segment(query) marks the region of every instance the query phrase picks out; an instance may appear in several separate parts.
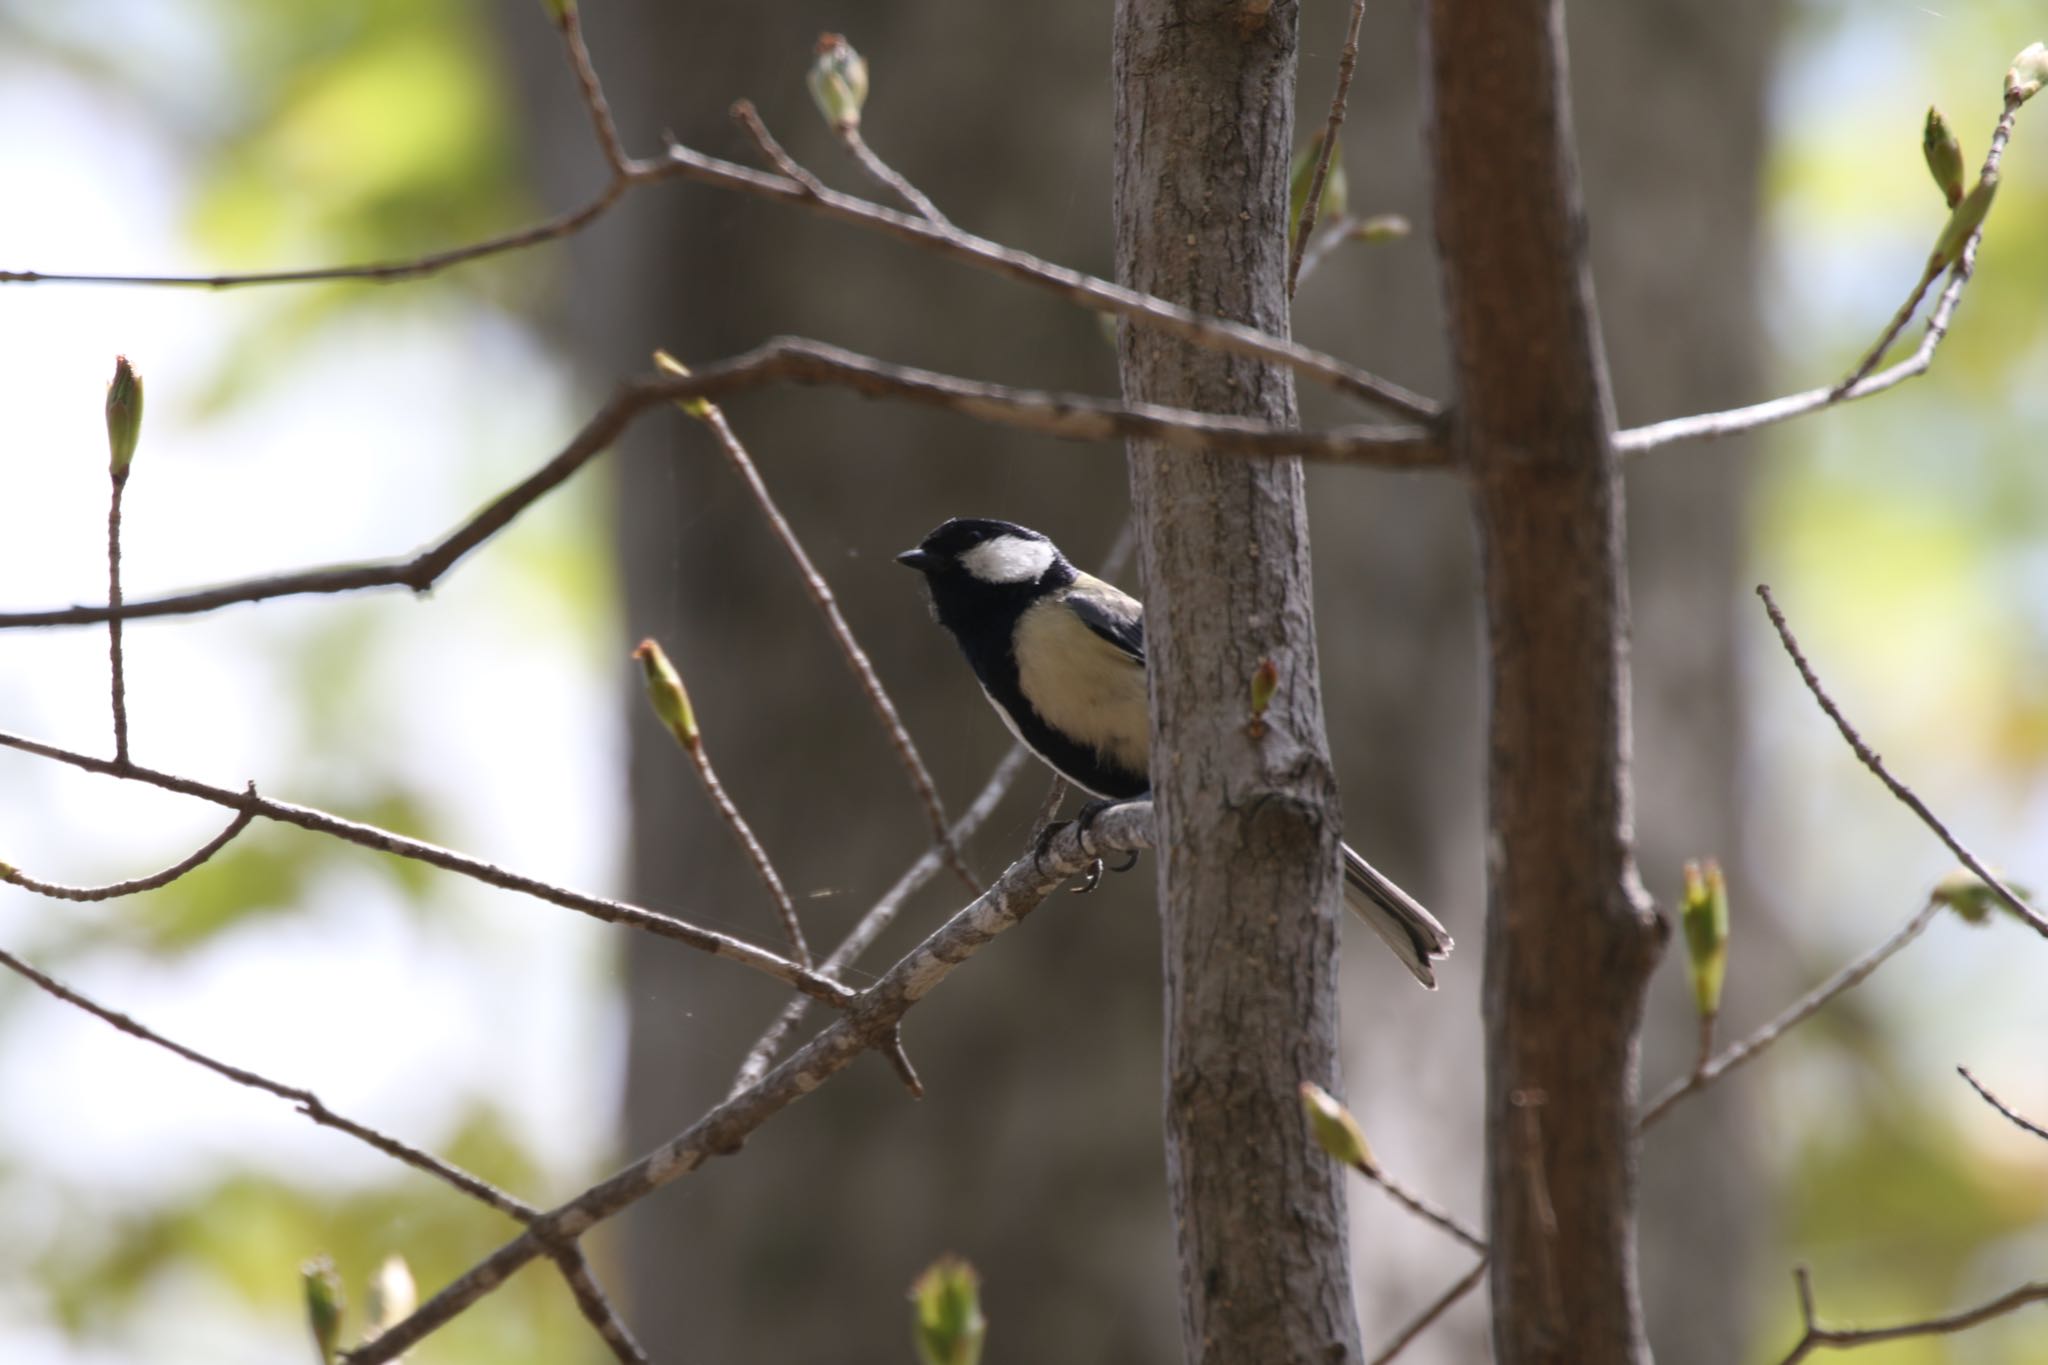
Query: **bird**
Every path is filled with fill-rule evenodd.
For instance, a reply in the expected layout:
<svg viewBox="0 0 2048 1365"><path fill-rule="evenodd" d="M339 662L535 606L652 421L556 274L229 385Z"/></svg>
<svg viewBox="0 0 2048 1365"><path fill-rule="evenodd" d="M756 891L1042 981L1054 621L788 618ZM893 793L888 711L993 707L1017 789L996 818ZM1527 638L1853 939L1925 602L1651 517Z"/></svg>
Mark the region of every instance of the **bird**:
<svg viewBox="0 0 2048 1365"><path fill-rule="evenodd" d="M896 561L923 574L936 620L956 641L988 700L1013 735L1065 780L1105 804L1140 798L1150 793L1150 740L1142 602L1074 566L1046 535L1003 520L956 517L943 523ZM1439 920L1346 844L1342 849L1347 904L1376 931L1411 974L1429 989L1437 988L1431 963L1446 956L1454 942Z"/></svg>

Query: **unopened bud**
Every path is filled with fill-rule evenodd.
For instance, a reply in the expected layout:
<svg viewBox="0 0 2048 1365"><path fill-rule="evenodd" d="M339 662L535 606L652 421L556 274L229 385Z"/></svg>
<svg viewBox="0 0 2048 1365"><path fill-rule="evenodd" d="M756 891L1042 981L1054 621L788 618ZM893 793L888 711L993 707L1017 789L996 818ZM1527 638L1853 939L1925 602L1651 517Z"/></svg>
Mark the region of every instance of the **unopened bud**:
<svg viewBox="0 0 2048 1365"><path fill-rule="evenodd" d="M116 483L125 481L138 443L143 413L143 383L124 354L117 357L114 375L107 388L105 410L110 456L110 474Z"/></svg>
<svg viewBox="0 0 2048 1365"><path fill-rule="evenodd" d="M827 32L819 37L814 61L807 75L808 87L823 117L835 130L858 127L869 84L867 64L842 35Z"/></svg>
<svg viewBox="0 0 2048 1365"><path fill-rule="evenodd" d="M1973 925L1982 925L1988 922L1993 912L2006 904L1998 892L1966 867L1959 867L1943 878L1930 894L1930 899L1955 911L1960 918ZM2017 896L2030 897L2032 893L2025 887L2007 880L2006 884Z"/></svg>
<svg viewBox="0 0 2048 1365"><path fill-rule="evenodd" d="M1279 672L1275 661L1269 657L1261 660L1251 679L1249 688L1250 714L1254 723L1263 729L1263 718L1270 705L1279 685Z"/></svg>
<svg viewBox="0 0 2048 1365"><path fill-rule="evenodd" d="M686 748L695 750L701 741L696 719L686 690L679 675L657 642L650 638L644 640L632 653L642 666L648 698L657 717Z"/></svg>
<svg viewBox="0 0 2048 1365"><path fill-rule="evenodd" d="M569 18L576 11L576 0L542 0L550 18L558 27L566 23Z"/></svg>
<svg viewBox="0 0 2048 1365"><path fill-rule="evenodd" d="M939 1258L916 1279L911 1290L914 1341L922 1365L978 1365L986 1334L987 1323L979 1302L977 1273L966 1260L948 1254Z"/></svg>
<svg viewBox="0 0 2048 1365"><path fill-rule="evenodd" d="M1952 209L1962 199L1964 192L1964 160L1960 142L1937 107L1929 105L1923 135L1923 153L1930 173Z"/></svg>
<svg viewBox="0 0 2048 1365"><path fill-rule="evenodd" d="M1688 967L1698 1009L1701 1016L1717 1015L1724 981L1729 927L1728 903L1724 878L1718 862L1709 858L1704 865L1690 860L1684 866L1684 899L1680 916L1688 951Z"/></svg>
<svg viewBox="0 0 2048 1365"><path fill-rule="evenodd" d="M328 1365L336 1358L344 1305L342 1285L330 1259L323 1254L300 1267L309 1325L323 1365Z"/></svg>
<svg viewBox="0 0 2048 1365"><path fill-rule="evenodd" d="M2005 93L2008 100L2017 103L2023 103L2041 90L2044 84L2048 84L2048 47L2037 41L2018 53L2005 76Z"/></svg>
<svg viewBox="0 0 2048 1365"><path fill-rule="evenodd" d="M1312 1135L1324 1152L1344 1164L1366 1172L1377 1171L1377 1163L1356 1120L1345 1106L1314 1082L1303 1081L1298 1088Z"/></svg>

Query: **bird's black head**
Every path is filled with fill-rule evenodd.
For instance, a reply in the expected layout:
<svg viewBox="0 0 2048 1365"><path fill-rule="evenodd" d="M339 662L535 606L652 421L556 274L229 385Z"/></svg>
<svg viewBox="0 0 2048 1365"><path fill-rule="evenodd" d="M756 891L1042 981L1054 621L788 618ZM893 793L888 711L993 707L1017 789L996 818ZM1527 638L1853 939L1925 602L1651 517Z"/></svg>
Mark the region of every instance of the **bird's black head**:
<svg viewBox="0 0 2048 1365"><path fill-rule="evenodd" d="M925 537L918 547L897 556L898 562L924 573L936 590L943 581L962 580L992 588L1007 589L1052 587L1071 580L1072 570L1054 544L1042 534L1006 521L980 518L955 518L940 525Z"/></svg>
<svg viewBox="0 0 2048 1365"><path fill-rule="evenodd" d="M1023 527L995 519L957 518L939 525L914 549L897 556L899 562L924 574L939 621L958 635L998 630L1005 634L1017 614L1044 593L1072 582L1076 572L1046 536Z"/></svg>

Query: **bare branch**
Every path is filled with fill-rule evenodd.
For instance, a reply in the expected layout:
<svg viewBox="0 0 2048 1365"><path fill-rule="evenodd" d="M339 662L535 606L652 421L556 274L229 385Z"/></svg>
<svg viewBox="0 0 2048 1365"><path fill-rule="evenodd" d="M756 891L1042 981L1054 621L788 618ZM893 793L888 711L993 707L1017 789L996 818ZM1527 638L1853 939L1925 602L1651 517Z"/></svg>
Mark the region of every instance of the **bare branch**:
<svg viewBox="0 0 2048 1365"><path fill-rule="evenodd" d="M1391 1343L1372 1359L1371 1365L1388 1365L1409 1345L1433 1324L1458 1301L1483 1281L1489 1260L1483 1254L1473 1268L1398 1333Z"/></svg>
<svg viewBox="0 0 2048 1365"><path fill-rule="evenodd" d="M1484 1239L1434 1203L1408 1189L1376 1166L1354 1164L1352 1168L1383 1190L1405 1209L1435 1226L1484 1258L1489 1251Z"/></svg>
<svg viewBox="0 0 2048 1365"><path fill-rule="evenodd" d="M893 920L903 904L946 864L944 849L937 845L927 850L863 916L819 967L820 973L837 981L842 970L860 956ZM1000 761L980 793L948 832L956 847L970 837L995 810L1025 766L1030 753L1019 743ZM766 1072L782 1042L807 1013L808 1001L802 996L793 997L750 1050L735 1077L728 1096L735 1096L755 1084Z"/></svg>
<svg viewBox="0 0 2048 1365"><path fill-rule="evenodd" d="M502 1284L513 1272L545 1252L549 1239L575 1238L667 1183L695 1171L711 1157L737 1152L749 1134L793 1102L812 1091L870 1047L884 1044L907 1011L972 955L1034 910L1059 884L1092 861L1071 827L1054 838L1042 859L1028 855L1016 861L983 895L962 909L859 996L850 1010L752 1087L714 1107L693 1124L622 1171L539 1218L525 1233L498 1249L381 1336L344 1356L349 1365L375 1365L395 1358ZM1152 804L1139 800L1109 809L1093 823L1091 843L1100 850L1122 852L1151 846Z"/></svg>
<svg viewBox="0 0 2048 1365"><path fill-rule="evenodd" d="M948 863L969 893L977 894L981 887L948 829L948 819L934 781L887 690L845 618L830 587L775 502L757 468L720 408L703 403L694 414L713 434L723 454L747 488L761 514L795 566L805 588L888 737L922 805L933 834L947 855Z"/></svg>
<svg viewBox="0 0 2048 1365"><path fill-rule="evenodd" d="M757 109L750 100L740 99L731 106L729 112L755 142L770 162L778 171L804 188L814 197L822 196L826 191L824 185L789 154L774 137L760 117Z"/></svg>
<svg viewBox="0 0 2048 1365"><path fill-rule="evenodd" d="M115 758L116 764L126 764L129 759L129 739L126 700L122 618L121 560L121 532L122 506L127 470L121 467L112 476L107 528L108 596L108 617L111 707Z"/></svg>
<svg viewBox="0 0 2048 1365"><path fill-rule="evenodd" d="M811 955L793 901L772 861L750 825L719 780L702 741L683 746L712 805L750 863L775 904L781 924L795 959L807 968L811 966Z"/></svg>
<svg viewBox="0 0 2048 1365"><path fill-rule="evenodd" d="M444 1183L525 1225L539 1217L539 1210L477 1176L405 1142L331 1110L312 1091L286 1084L222 1061L158 1033L126 1015L95 1002L10 953L0 949L0 964L55 998L80 1009L123 1032L161 1048L237 1084L287 1100L316 1124L339 1131ZM581 1308L620 1360L645 1365L646 1358L612 1308L574 1241L552 1242L546 1252L555 1260Z"/></svg>
<svg viewBox="0 0 2048 1365"><path fill-rule="evenodd" d="M1335 87L1321 145L1307 190L1292 248L1288 279L1288 296L1294 295L1304 268L1304 259L1312 237L1330 167L1334 158L1358 55L1358 42L1367 0L1353 0L1345 43L1341 51Z"/></svg>
<svg viewBox="0 0 2048 1365"><path fill-rule="evenodd" d="M954 412L978 420L1071 440L1114 440L1135 435L1178 450L1204 450L1258 457L1295 455L1314 460L1410 469L1447 467L1448 457L1436 435L1418 426L1347 426L1317 432L1274 428L1246 419L1210 415L1147 404L1127 406L1086 396L987 384L878 360L815 341L781 337L740 356L692 369L691 375L625 380L560 453L430 547L409 558L332 566L271 575L123 605L126 620L204 613L232 604L299 595L340 593L401 586L422 594L461 559L612 444L631 423L651 407L693 398L717 398L778 382L832 386ZM0 614L0 629L95 624L110 619L107 606L79 606Z"/></svg>
<svg viewBox="0 0 2048 1365"><path fill-rule="evenodd" d="M162 871L132 880L94 887L75 887L37 881L8 864L0 863L0 880L47 897L78 902L94 902L118 898L160 888L184 876L209 860L242 832L255 819L254 812L245 810L237 813L225 829L190 855ZM254 796L253 783L248 790Z"/></svg>
<svg viewBox="0 0 2048 1365"><path fill-rule="evenodd" d="M105 1007L68 987L5 950L0 950L0 964L50 995L87 1012L123 1032L157 1046L237 1084L288 1100L315 1123L341 1131L400 1161L445 1182L473 1198L524 1222L536 1216L537 1211L503 1190L424 1151L332 1111L311 1091L284 1084L219 1060L149 1029L129 1016Z"/></svg>
<svg viewBox="0 0 2048 1365"><path fill-rule="evenodd" d="M1973 273L1982 225L1969 236L1931 315L1922 341L1912 356L1880 372L1870 373L1910 318L1934 273L1925 274L1912 296L1861 364L1843 381L1745 407L1670 420L1616 433L1615 446L1625 456L1686 440L1722 437L1750 431L1843 403L1873 396L1926 372L1949 329L1956 306ZM1994 129L1982 174L1995 176L2021 103L2008 93L2003 111Z"/></svg>
<svg viewBox="0 0 2048 1365"><path fill-rule="evenodd" d="M2024 1117L2009 1107L1977 1080L1966 1067L1957 1066L1958 1072L1983 1100L2016 1126L2034 1136L2048 1140L2048 1129Z"/></svg>
<svg viewBox="0 0 2048 1365"><path fill-rule="evenodd" d="M619 1316L597 1280L580 1246L573 1242L550 1249L550 1253L580 1310L618 1361L626 1365L648 1365L649 1358Z"/></svg>
<svg viewBox="0 0 2048 1365"><path fill-rule="evenodd" d="M1976 1307L1950 1315L1914 1321L1881 1328L1824 1328L1817 1323L1807 1271L1803 1266L1794 1270L1804 1325L1803 1335L1790 1352L1782 1358L1780 1365L1795 1365L1818 1349L1846 1349L1908 1338L1960 1333L2035 1302L2048 1301L2048 1281L2031 1281Z"/></svg>
<svg viewBox="0 0 2048 1365"><path fill-rule="evenodd" d="M754 944L625 902L590 895L512 872L468 855L314 809L259 797L253 789L240 793L132 764L122 765L0 731L0 747L30 753L80 769L191 796L231 810L325 834L359 846L427 863L502 889L517 892L612 923L623 924L747 966L839 1009L848 1006L855 993L799 964Z"/></svg>
<svg viewBox="0 0 2048 1365"><path fill-rule="evenodd" d="M1671 1107L1754 1057L1835 998L1858 985L1887 960L1920 935L1944 907L1942 902L1931 897L1907 922L1876 947L1836 973L1760 1029L1703 1065L1697 1065L1689 1076L1665 1089L1646 1109L1636 1125L1639 1134L1654 1125Z"/></svg>
<svg viewBox="0 0 2048 1365"><path fill-rule="evenodd" d="M564 449L526 479L506 491L436 543L410 558L303 570L185 592L146 601L127 603L121 610L125 619L201 614L229 605L297 595L339 593L401 585L423 594L463 557L511 523L518 515L610 446L634 419L663 399L631 384L622 384ZM69 608L0 614L0 628L11 628L94 624L110 619L107 606L76 606Z"/></svg>
<svg viewBox="0 0 2048 1365"><path fill-rule="evenodd" d="M1809 691L1834 723L1859 760L1951 850L1969 870L1994 891L2013 913L2044 937L2048 937L2048 920L1976 858L1912 790L1890 773L1876 752L1867 745L1820 683L1766 584L1756 589L1785 648Z"/></svg>
<svg viewBox="0 0 2048 1365"><path fill-rule="evenodd" d="M841 123L834 129L843 144L868 174L894 194L917 215L937 227L949 229L953 226L925 194L881 158L867 143L857 123Z"/></svg>
<svg viewBox="0 0 2048 1365"><path fill-rule="evenodd" d="M591 59L581 28L579 4L567 3L556 8L556 20L583 102L590 117L601 150L617 184L629 181L634 169L632 160L625 151L612 113Z"/></svg>

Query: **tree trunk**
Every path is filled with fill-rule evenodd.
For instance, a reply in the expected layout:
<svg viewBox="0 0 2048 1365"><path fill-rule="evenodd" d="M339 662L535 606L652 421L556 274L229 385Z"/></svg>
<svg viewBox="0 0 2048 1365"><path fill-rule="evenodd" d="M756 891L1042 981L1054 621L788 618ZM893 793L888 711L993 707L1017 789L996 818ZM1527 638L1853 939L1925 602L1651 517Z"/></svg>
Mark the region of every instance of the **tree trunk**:
<svg viewBox="0 0 2048 1365"><path fill-rule="evenodd" d="M1432 0L1428 16L1436 218L1457 395L1454 445L1470 476L1480 550L1490 669L1488 903L1484 992L1488 1195L1496 1360L1591 1365L1648 1359L1636 1281L1634 1109L1642 992L1661 940L1634 873L1628 763L1627 622L1619 467L1612 443L1612 408L1592 295L1566 88L1562 8L1558 0Z"/></svg>
<svg viewBox="0 0 2048 1365"><path fill-rule="evenodd" d="M1313 625L1305 502L1300 463L1166 454L1133 442L1130 479L1142 530L1166 991L1166 1119L1168 1176L1178 1234L1183 1342L1189 1362L1350 1361L1361 1356L1350 1287L1342 1173L1306 1139L1295 1089L1304 1078L1331 1085L1336 1067L1337 800L1324 729ZM1115 23L1117 268L1122 283L1283 336L1287 334L1287 170L1291 152L1297 5L1119 0ZM1291 374L1277 368L1201 350L1126 325L1119 349L1125 397L1289 424L1296 416ZM1250 679L1266 658L1278 665L1281 685L1261 737L1246 728Z"/></svg>

